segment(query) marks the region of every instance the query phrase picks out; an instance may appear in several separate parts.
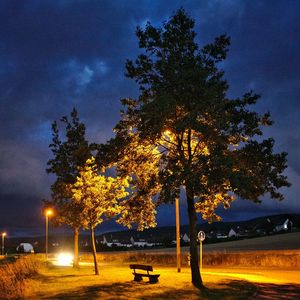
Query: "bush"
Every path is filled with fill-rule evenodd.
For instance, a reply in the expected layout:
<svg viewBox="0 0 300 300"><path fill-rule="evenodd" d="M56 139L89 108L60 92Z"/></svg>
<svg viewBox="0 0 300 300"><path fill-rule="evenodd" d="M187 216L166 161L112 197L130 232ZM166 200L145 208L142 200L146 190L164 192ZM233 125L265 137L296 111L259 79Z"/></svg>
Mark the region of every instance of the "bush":
<svg viewBox="0 0 300 300"><path fill-rule="evenodd" d="M25 287L25 280L31 277L36 274L37 274L39 266L39 261L33 257L29 256L24 256L4 263L0 265L0 299L16 299L20 298L24 295Z"/></svg>

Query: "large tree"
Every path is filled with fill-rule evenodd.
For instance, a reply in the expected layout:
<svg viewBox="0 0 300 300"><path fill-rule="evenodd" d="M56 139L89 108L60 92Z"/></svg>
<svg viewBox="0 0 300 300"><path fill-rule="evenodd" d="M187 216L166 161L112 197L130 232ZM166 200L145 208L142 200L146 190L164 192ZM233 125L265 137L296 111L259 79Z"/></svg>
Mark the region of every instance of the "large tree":
<svg viewBox="0 0 300 300"><path fill-rule="evenodd" d="M138 28L136 33L139 40L139 48L146 50L133 61L128 60L126 64L127 76L133 79L140 85L140 95L138 99L126 99L122 101L125 107L122 113L122 119L115 128L116 137L100 148L99 157L105 157L103 163L110 161L118 161L117 169L120 175L133 175L133 191L131 197L124 202L124 214L120 221L128 225L134 222L146 222L141 228L155 225L155 213L156 205L162 202L173 202L178 195L181 187L185 189L190 228L190 246L192 283L200 289L203 285L199 269L197 250L197 234L196 230L197 212L209 221L221 219L214 211L220 204L227 208L236 197L259 202L261 196L268 194L273 198L281 200L283 196L277 189L289 185L283 173L286 167L286 153L273 153L274 139L262 139L262 128L272 124L268 113L260 115L251 108L261 98L251 91L236 99L230 99L227 95L228 85L218 64L226 58L230 39L223 34L211 43L200 49L195 41L194 21L187 16L184 10L180 9L159 29L148 23L144 29Z"/></svg>
<svg viewBox="0 0 300 300"><path fill-rule="evenodd" d="M52 152L54 157L48 161L48 165L47 172L55 175L56 177L55 181L51 187L52 195L52 199L46 203L52 206L55 208L55 213L54 222L59 225L65 224L71 227L74 231L74 267L78 267L78 246L79 230L85 223L82 213L82 204L72 201L72 193L70 187L70 185L74 184L79 173L79 167L83 167L86 161L92 154L92 145L89 144L85 136L85 127L84 123L80 122L76 109L74 108L71 113L69 119L66 115L60 119L63 129L64 139L61 137L58 124L55 120L52 125L52 142L49 146Z"/></svg>
<svg viewBox="0 0 300 300"><path fill-rule="evenodd" d="M116 216L120 211L118 204L119 200L127 196L128 194L125 189L129 186L127 178L122 179L118 177L114 178L99 174L98 167L95 162L95 158L93 157L87 160L85 165L79 168L79 175L74 183L71 187L73 204L83 207L82 208L81 214L86 223L82 225L86 229L90 229L95 271L95 275L99 274L96 252L96 247L95 243L94 230L97 225L102 223L106 219Z"/></svg>

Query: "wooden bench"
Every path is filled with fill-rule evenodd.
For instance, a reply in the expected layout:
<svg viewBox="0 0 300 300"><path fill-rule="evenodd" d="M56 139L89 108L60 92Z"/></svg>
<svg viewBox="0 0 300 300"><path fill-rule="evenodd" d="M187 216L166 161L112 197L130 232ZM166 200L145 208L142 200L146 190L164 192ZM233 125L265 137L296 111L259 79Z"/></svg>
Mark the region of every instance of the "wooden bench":
<svg viewBox="0 0 300 300"><path fill-rule="evenodd" d="M134 275L134 281L142 281L142 277L148 277L150 283L157 283L158 281L158 276L159 278L160 274L149 274L149 271L153 272L153 267L149 265L143 265L135 264L131 264L129 267L134 270L132 274ZM136 270L144 270L148 272L146 273L137 273Z"/></svg>

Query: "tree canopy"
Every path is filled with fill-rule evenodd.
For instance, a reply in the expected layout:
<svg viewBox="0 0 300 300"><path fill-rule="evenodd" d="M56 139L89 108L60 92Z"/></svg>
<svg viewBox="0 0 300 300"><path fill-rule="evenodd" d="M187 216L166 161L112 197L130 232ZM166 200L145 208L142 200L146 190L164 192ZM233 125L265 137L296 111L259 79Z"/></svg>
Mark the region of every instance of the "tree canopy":
<svg viewBox="0 0 300 300"><path fill-rule="evenodd" d="M65 224L74 229L74 266L78 265L78 229L86 224L82 214L82 204L72 201L72 195L70 185L75 183L76 178L79 174L79 167L84 166L85 162L92 154L93 145L89 144L85 136L85 127L84 123L80 122L76 109L74 108L71 113L69 118L66 116L62 117L60 121L63 126L63 134L60 134L59 125L55 120L52 125L52 142L49 146L53 154L53 158L48 161L47 166L48 164L47 172L55 175L57 177L51 187L52 195L52 199L45 204L55 207L55 213L54 222L59 225ZM64 139L62 135L66 134Z"/></svg>
<svg viewBox="0 0 300 300"><path fill-rule="evenodd" d="M71 187L72 197L72 201L76 204L81 205L82 209L81 213L85 222L83 225L84 229L91 228L95 228L97 225L102 223L104 219L116 216L120 211L119 205L119 200L126 197L129 193L125 190L129 185L128 180L119 178L108 177L99 174L98 167L93 156L87 160L85 165L79 168L79 175L74 183Z"/></svg>
<svg viewBox="0 0 300 300"><path fill-rule="evenodd" d="M49 146L52 152L54 157L48 161L47 166L48 164L47 173L53 173L57 178L51 187L52 193L52 203L57 210L56 221L61 224L66 224L72 227L77 226L81 224L81 215L80 217L81 207L76 205L70 200L72 195L68 184L73 184L79 174L79 167L84 166L86 161L92 154L92 149L85 137L85 127L84 123L80 122L76 109L74 108L70 115L71 116L71 120L66 116L62 117L60 121L64 127L66 139L62 139L60 135L58 123L55 120L52 125L52 142Z"/></svg>
<svg viewBox="0 0 300 300"><path fill-rule="evenodd" d="M261 196L268 194L273 198L282 200L283 196L277 189L290 185L283 173L286 167L286 153L273 153L274 139L262 139L263 127L272 125L269 113L259 114L252 109L260 97L252 91L246 92L242 97L231 99L227 96L228 84L224 77L224 71L217 66L226 58L230 41L226 35L219 36L211 43L200 49L195 41L194 21L188 17L184 10L180 9L161 27L157 28L148 23L144 29L138 28L136 32L139 42L139 47L144 50L134 61L128 60L126 64L127 76L137 82L140 88L139 99L122 99L124 109L121 113L122 118L115 128L116 137L100 148L98 158L102 164L115 162L120 176L133 176L132 195L127 202L128 208L123 218L124 223L139 222L144 223L141 228L155 225L155 212L157 204L164 202L173 202L179 194L180 187L185 187L190 225L191 244L190 249L192 260L191 266L193 284L198 287L202 286L198 265L196 223L197 219L196 212L200 212L203 218L211 221L220 219L215 210L221 204L227 209L233 200L239 197L259 203Z"/></svg>
<svg viewBox="0 0 300 300"><path fill-rule="evenodd" d="M82 208L81 214L83 222L82 225L85 229L89 228L91 232L91 239L93 252L95 271L95 275L99 274L97 259L94 233L94 229L97 225L102 223L104 219L116 216L120 211L118 201L128 195L125 188L129 186L127 178L122 179L118 177L116 178L108 177L99 174L97 165L94 156L88 159L83 167L79 167L79 175L73 185L71 185L72 199L74 204Z"/></svg>

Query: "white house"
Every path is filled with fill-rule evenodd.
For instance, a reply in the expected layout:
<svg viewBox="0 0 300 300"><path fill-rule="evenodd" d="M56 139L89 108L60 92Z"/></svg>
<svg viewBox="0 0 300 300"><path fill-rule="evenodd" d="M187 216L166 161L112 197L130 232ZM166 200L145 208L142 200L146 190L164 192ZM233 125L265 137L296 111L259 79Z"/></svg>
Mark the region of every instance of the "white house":
<svg viewBox="0 0 300 300"><path fill-rule="evenodd" d="M103 240L100 242L108 247L114 247L112 246L119 247L125 247L129 248L133 246L131 243L123 243L118 241L120 240L115 239L109 242L107 240L105 236L103 236Z"/></svg>
<svg viewBox="0 0 300 300"><path fill-rule="evenodd" d="M286 231L293 226L292 220L291 222L289 219L286 219L284 222L275 226L275 231L279 232L280 231L284 231L282 230Z"/></svg>
<svg viewBox="0 0 300 300"><path fill-rule="evenodd" d="M134 241L134 246L139 247L143 247L150 246L147 242L147 241L143 239L139 239L139 241L135 242ZM151 245L152 247L152 244Z"/></svg>
<svg viewBox="0 0 300 300"><path fill-rule="evenodd" d="M231 228L228 234L229 239L231 237L236 237L237 235L236 231L235 230Z"/></svg>
<svg viewBox="0 0 300 300"><path fill-rule="evenodd" d="M217 233L216 237L218 238L216 239L224 239L228 238L228 236L224 234L220 233Z"/></svg>
<svg viewBox="0 0 300 300"><path fill-rule="evenodd" d="M151 247L155 245L158 245L158 243L154 244L156 243L149 243L144 239L139 239L139 241L135 241L133 237L131 237L130 240L131 246L140 247ZM128 244L124 246L129 247L130 247L130 244Z"/></svg>
<svg viewBox="0 0 300 300"><path fill-rule="evenodd" d="M187 243L191 241L190 240L189 236L185 233L182 237L182 240Z"/></svg>
<svg viewBox="0 0 300 300"><path fill-rule="evenodd" d="M105 236L106 235L103 235L103 239L101 240L100 241L101 244L103 244L107 245L108 242Z"/></svg>

